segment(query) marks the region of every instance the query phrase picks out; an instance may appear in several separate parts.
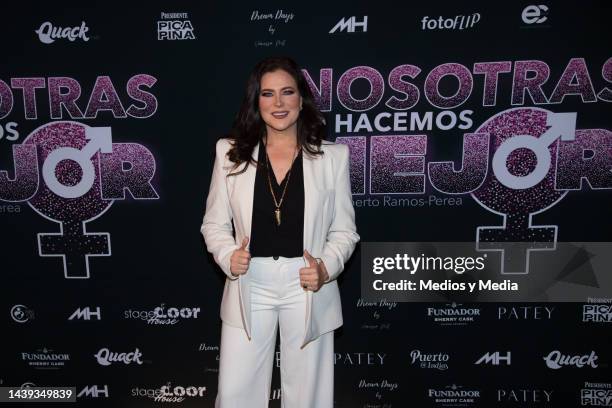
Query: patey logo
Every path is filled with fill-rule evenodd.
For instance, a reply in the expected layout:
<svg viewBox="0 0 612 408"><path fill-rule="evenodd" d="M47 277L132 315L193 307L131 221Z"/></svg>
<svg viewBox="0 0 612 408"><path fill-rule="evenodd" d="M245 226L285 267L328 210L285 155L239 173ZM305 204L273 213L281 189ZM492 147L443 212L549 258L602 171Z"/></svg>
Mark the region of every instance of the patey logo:
<svg viewBox="0 0 612 408"><path fill-rule="evenodd" d="M106 213L116 200L124 200L128 192L133 199L139 200L160 198L151 183L156 169L155 158L147 148L137 143L112 143L111 127L91 127L81 123L69 121L54 121L36 129L20 144L13 145L14 177L10 179L6 170L0 170L0 200L12 202L27 202L41 217L59 224L59 233L38 233L38 252L41 257L57 257L62 259L65 278L90 278L90 257L111 256L110 234L87 232L86 224Z"/></svg>
<svg viewBox="0 0 612 408"><path fill-rule="evenodd" d="M529 403L535 405L539 403L551 403L553 390L540 389L536 389L525 387L526 388L508 389L497 389L497 402L514 403L522 403L524 404Z"/></svg>
<svg viewBox="0 0 612 408"><path fill-rule="evenodd" d="M544 5L529 5L523 9L521 15L522 21L526 24L540 24L546 22L548 19L548 14L549 10L548 6Z"/></svg>
<svg viewBox="0 0 612 408"><path fill-rule="evenodd" d="M41 26L34 32L37 34L40 41L45 44L51 44L57 39L66 39L73 42L77 39L80 39L86 42L90 40L86 33L90 30L89 29L84 21L82 21L80 26L70 27L55 27L52 23L47 21L41 24Z"/></svg>
<svg viewBox="0 0 612 408"><path fill-rule="evenodd" d="M553 312L555 308L546 306L525 306L511 307L501 306L498 307L497 318L499 320L551 320Z"/></svg>
<svg viewBox="0 0 612 408"><path fill-rule="evenodd" d="M331 34L338 32L342 32L355 33L358 29L362 32L368 32L368 16L363 16L361 20L357 20L356 16L352 16L348 18L344 17L339 21L336 24L329 32Z"/></svg>
<svg viewBox="0 0 612 408"><path fill-rule="evenodd" d="M580 355L563 355L560 351L556 350L551 352L545 357L543 358L548 368L556 370L564 367L565 366L571 366L581 368L588 366L594 368L598 368L598 362L597 364L598 357L593 350L590 354Z"/></svg>
<svg viewBox="0 0 612 408"><path fill-rule="evenodd" d="M334 355L334 364L339 365L339 364L353 366L355 365L360 366L364 365L371 366L380 366L384 365L387 354L385 353L363 352L343 353L335 352Z"/></svg>
<svg viewBox="0 0 612 408"><path fill-rule="evenodd" d="M103 366L108 366L114 363L123 363L126 365L133 363L140 365L144 364L141 359L143 355L137 347L135 351L126 353L127 352L116 353L118 352L112 352L107 348L102 348L94 356L99 364Z"/></svg>
<svg viewBox="0 0 612 408"><path fill-rule="evenodd" d="M490 364L498 366L503 362L507 365L511 365L511 352L509 351L506 352L505 355L502 354L498 351L492 353L488 352L486 353L474 363L475 365L486 364Z"/></svg>

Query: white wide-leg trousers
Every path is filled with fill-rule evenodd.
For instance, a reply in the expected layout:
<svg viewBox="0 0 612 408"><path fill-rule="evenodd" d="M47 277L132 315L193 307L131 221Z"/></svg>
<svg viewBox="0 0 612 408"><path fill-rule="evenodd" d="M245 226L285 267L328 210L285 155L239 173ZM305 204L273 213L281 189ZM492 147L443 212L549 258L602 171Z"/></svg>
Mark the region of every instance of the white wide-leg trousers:
<svg viewBox="0 0 612 408"><path fill-rule="evenodd" d="M306 292L300 285L299 269L306 264L302 257L292 258L252 257L248 271L251 288L251 341L246 335L244 329L231 326L223 323L221 337L218 392L215 404L215 408L268 408L274 358L277 327L280 327L281 406L285 408L331 408L333 404L334 363L333 358L333 331L322 335L301 348L305 333L306 305Z"/></svg>

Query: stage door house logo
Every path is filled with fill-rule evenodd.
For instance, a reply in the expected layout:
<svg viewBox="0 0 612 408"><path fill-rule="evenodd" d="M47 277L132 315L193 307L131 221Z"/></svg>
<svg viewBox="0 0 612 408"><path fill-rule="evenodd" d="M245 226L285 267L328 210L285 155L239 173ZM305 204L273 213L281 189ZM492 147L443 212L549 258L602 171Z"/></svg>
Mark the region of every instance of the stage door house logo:
<svg viewBox="0 0 612 408"><path fill-rule="evenodd" d="M17 202L27 202L41 217L59 224L59 233L39 233L37 237L38 250L40 257L57 257L62 259L65 278L90 278L90 257L111 256L110 234L105 232L87 232L86 224L106 213L115 201L126 199L126 193L136 200L159 199L158 195L151 182L156 170L155 158L147 148L137 143L113 143L111 127L91 127L74 121L55 121L37 128L20 144L13 145L14 177L10 179L7 170L0 170L0 201Z"/></svg>
<svg viewBox="0 0 612 408"><path fill-rule="evenodd" d="M207 397L207 387L199 385L175 385L172 381L168 381L165 385L156 388L140 387L132 388L130 392L131 397L141 399L149 399L161 403L184 403L187 399L202 398Z"/></svg>

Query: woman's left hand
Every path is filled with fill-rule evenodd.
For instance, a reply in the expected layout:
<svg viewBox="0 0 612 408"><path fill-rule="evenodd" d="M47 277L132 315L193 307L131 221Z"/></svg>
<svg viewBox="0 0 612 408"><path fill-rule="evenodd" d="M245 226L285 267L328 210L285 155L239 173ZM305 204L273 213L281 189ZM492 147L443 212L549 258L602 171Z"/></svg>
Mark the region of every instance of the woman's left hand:
<svg viewBox="0 0 612 408"><path fill-rule="evenodd" d="M300 268L299 272L300 276L300 284L305 290L318 291L327 280L329 276L323 262L317 262L317 259L313 257L307 250L304 250L304 257L307 261L309 265L308 267Z"/></svg>

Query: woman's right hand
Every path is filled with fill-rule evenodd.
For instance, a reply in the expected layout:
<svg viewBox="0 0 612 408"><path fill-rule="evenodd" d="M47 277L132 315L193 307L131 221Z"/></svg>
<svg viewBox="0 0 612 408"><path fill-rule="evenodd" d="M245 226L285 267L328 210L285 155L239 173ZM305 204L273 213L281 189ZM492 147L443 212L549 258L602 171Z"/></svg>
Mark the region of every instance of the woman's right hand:
<svg viewBox="0 0 612 408"><path fill-rule="evenodd" d="M241 275L247 272L251 256L249 252L246 248L249 241L249 237L243 238L241 247L235 250L232 254L230 260L230 270L233 276L237 276Z"/></svg>

